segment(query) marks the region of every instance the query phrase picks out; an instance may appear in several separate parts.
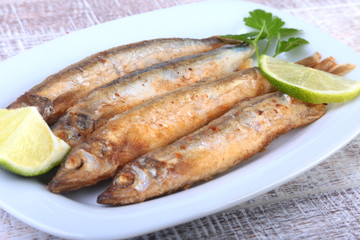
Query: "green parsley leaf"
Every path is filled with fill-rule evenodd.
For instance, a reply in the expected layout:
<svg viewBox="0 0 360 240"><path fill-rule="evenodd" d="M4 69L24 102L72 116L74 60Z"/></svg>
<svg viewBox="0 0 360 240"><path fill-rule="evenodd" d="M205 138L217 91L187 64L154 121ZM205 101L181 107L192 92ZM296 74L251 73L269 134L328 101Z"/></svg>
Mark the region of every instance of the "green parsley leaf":
<svg viewBox="0 0 360 240"><path fill-rule="evenodd" d="M282 28L278 30L280 31L279 32L282 38L283 37L290 36L296 34L300 32L301 30L296 29L292 28Z"/></svg>
<svg viewBox="0 0 360 240"><path fill-rule="evenodd" d="M286 24L278 17L273 15L260 9L257 9L249 12L250 16L244 18L245 25L259 31L251 31L251 32L238 35L226 35L220 37L227 39L232 39L237 41L241 41L253 44L256 50L256 54L258 61L260 56L258 46L258 42L262 40L266 41L266 46L262 53L265 54L275 38L277 42L276 46L275 57L281 53L289 51L295 48L308 43L305 39L299 38L290 38L290 39L281 41L281 38L291 36L300 32L300 30L292 28L282 28Z"/></svg>
<svg viewBox="0 0 360 240"><path fill-rule="evenodd" d="M258 31L253 31L248 33L237 35L225 35L221 37L226 38L227 38L241 41L253 44L255 40L259 33ZM260 39L264 39L266 38L266 34L264 32L260 38Z"/></svg>
<svg viewBox="0 0 360 240"><path fill-rule="evenodd" d="M272 17L271 21L267 22L265 22L265 33L266 33L268 38L271 39L275 36L277 35L277 34L285 23L279 18L275 16L273 17Z"/></svg>
<svg viewBox="0 0 360 240"><path fill-rule="evenodd" d="M266 11L259 9L257 9L249 13L250 15L250 17L248 17L244 18L245 25L254 28L260 31L264 23L269 22L270 22L272 18L272 14L270 13L264 12Z"/></svg>
<svg viewBox="0 0 360 240"><path fill-rule="evenodd" d="M280 54L281 53L289 51L295 48L309 43L308 41L302 38L290 38L286 41L279 41L279 43L277 46L276 51L274 57Z"/></svg>

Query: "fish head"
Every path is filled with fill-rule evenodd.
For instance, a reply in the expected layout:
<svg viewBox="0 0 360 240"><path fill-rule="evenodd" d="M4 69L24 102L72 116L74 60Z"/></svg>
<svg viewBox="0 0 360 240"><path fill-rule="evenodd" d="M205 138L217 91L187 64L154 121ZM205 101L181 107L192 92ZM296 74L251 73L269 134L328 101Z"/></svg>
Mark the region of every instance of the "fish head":
<svg viewBox="0 0 360 240"><path fill-rule="evenodd" d="M96 155L87 150L88 149L80 145L79 147L75 147L66 158L59 169L55 176L50 182L47 187L51 192L56 193L68 191L77 189L95 184L100 181L111 177L117 169L113 169L113 166Z"/></svg>
<svg viewBox="0 0 360 240"><path fill-rule="evenodd" d="M54 134L62 139L66 142L72 147L77 145L84 141L85 136L91 133L94 129L94 122L90 116L86 114L82 113L78 114L74 114L71 112L68 113L61 118L52 126L52 130Z"/></svg>
<svg viewBox="0 0 360 240"><path fill-rule="evenodd" d="M148 197L153 195L153 193L158 192L162 185L168 169L165 163L149 157L143 156L138 158L129 164L125 165L123 169L118 172L109 188L98 197L97 203L117 205L124 205L136 202L140 202L145 200L144 196Z"/></svg>

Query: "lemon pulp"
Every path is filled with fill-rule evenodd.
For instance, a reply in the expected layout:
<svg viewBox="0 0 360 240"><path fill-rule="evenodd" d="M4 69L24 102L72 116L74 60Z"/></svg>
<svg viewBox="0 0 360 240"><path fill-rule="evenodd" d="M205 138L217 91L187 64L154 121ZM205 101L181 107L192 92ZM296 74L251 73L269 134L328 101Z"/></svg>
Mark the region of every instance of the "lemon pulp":
<svg viewBox="0 0 360 240"><path fill-rule="evenodd" d="M12 110L0 109L0 165L8 170L23 176L33 176L42 174L61 162L70 149L69 145L54 135L35 107L27 107Z"/></svg>
<svg viewBox="0 0 360 240"><path fill-rule="evenodd" d="M354 81L347 78L304 66L276 58L265 55L260 57L260 69L262 73L268 80L272 84L281 91L292 96L307 102L314 103L330 103L348 101L360 94L360 82Z"/></svg>

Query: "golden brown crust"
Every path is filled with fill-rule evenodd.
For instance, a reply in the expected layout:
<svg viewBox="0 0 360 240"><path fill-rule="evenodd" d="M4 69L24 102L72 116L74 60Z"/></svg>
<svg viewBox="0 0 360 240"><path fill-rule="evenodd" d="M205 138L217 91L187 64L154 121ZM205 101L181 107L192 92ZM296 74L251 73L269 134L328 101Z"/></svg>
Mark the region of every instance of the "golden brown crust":
<svg viewBox="0 0 360 240"><path fill-rule="evenodd" d="M21 96L14 102L7 107L10 108L16 108L24 106L36 106L43 117L49 124L54 123L68 108L76 103L80 98L85 96L93 89L133 71L150 66L154 64L178 57L204 52L220 47L224 45L218 38L198 39L188 39L170 38L168 39L160 39L148 40L117 47L94 54L50 76ZM39 103L33 99L45 99L43 102ZM167 49L167 51L160 51L163 49Z"/></svg>
<svg viewBox="0 0 360 240"><path fill-rule="evenodd" d="M240 68L249 67L243 64L245 60L249 58L254 50L245 46L235 46L237 47L223 48L202 54L189 56L172 61L155 65L152 67L135 72L124 77L113 81L94 90L89 95L67 111L67 112L52 128L54 134L60 137L65 135L64 141L73 146L85 140L89 134L106 123L110 118L146 101L151 98L198 81L205 78L217 78L235 71ZM86 122L85 126L80 118L86 116Z"/></svg>
<svg viewBox="0 0 360 240"><path fill-rule="evenodd" d="M317 105L305 103L278 92L264 95L238 104L221 117L211 122L206 126L187 136L163 148L159 148L140 157L125 166L116 176L111 186L97 198L99 203L115 205L121 205L134 203L182 189L198 182L203 181L225 171L265 149L274 139L292 129L314 121L322 116L325 112L325 107L321 104ZM125 175L132 174L132 184L123 185L117 180ZM150 159L153 164L143 164ZM159 169L153 166L162 166Z"/></svg>
<svg viewBox="0 0 360 240"><path fill-rule="evenodd" d="M143 154L156 148L164 146L195 130L221 115L238 102L245 98L259 95L275 90L258 71L257 67L229 75L219 80L209 79L179 89L158 97L154 98L111 119L107 124L93 132L90 138L71 152L65 161L65 163L73 157L83 157L82 152L86 151L91 155L84 159L84 165L78 169L76 175L83 176L82 181L88 177L96 177L96 173L101 179L105 176L114 176L119 169L130 161ZM73 172L66 173L66 168L62 167L57 175L52 182L61 185L60 175L64 180L64 184L71 180ZM90 169L94 175L88 175L87 170ZM89 185L83 181L78 185ZM93 167L100 164L101 168ZM93 184L93 178L88 183Z"/></svg>

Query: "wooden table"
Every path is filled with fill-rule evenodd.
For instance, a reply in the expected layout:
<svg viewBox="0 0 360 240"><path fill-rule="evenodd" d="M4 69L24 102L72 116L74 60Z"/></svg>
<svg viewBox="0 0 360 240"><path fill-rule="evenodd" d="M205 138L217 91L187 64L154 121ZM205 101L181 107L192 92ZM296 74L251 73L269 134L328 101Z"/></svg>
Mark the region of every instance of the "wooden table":
<svg viewBox="0 0 360 240"><path fill-rule="evenodd" d="M284 185L235 208L206 217L178 226L137 238L140 239L299 239L360 239L360 138L359 136L350 143L318 166ZM105 0L0 0L0 62L8 58L35 46L68 33L108 21L157 9L195 2L200 0L149 0L145 1ZM251 0L251 2L261 3L284 11L317 27L350 47L355 51L360 52L360 0L310 0L306 1L290 0ZM0 209L0 239L60 239L28 226L11 216L6 212Z"/></svg>

